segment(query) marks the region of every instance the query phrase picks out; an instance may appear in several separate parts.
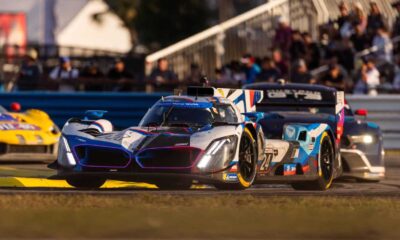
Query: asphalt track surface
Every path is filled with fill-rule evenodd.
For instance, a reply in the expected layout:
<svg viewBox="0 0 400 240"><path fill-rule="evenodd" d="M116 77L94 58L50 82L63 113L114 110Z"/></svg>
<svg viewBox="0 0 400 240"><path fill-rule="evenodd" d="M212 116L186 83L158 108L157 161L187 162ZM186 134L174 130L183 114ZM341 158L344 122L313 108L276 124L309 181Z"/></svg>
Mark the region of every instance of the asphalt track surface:
<svg viewBox="0 0 400 240"><path fill-rule="evenodd" d="M29 162L21 163L0 163L0 195L9 194L27 193L48 194L79 194L102 195L135 195L148 193L155 194L191 195L195 196L204 195L243 194L248 194L256 196L369 196L400 197L400 152L396 152L386 156L386 178L378 183L360 183L354 180L336 180L333 184L330 190L321 192L309 191L295 191L288 185L257 185L244 191L219 191L212 187L208 186L193 186L191 190L181 191L160 191L154 185L143 183L137 183L114 181L108 181L100 190L77 190L68 185L65 181L57 180L48 180L47 177L54 174L53 170L47 169L46 164Z"/></svg>

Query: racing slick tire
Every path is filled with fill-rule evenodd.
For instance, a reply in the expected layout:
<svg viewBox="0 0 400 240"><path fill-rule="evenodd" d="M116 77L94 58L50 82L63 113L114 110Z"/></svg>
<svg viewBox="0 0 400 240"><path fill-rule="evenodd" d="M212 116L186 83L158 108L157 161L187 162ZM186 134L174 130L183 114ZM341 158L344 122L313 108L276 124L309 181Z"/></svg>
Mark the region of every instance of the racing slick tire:
<svg viewBox="0 0 400 240"><path fill-rule="evenodd" d="M214 185L217 189L222 190L243 190L250 187L254 181L256 177L257 167L257 157L258 159L256 142L253 137L250 131L246 128L242 135L240 142L239 151L239 157L237 177L238 177L238 182L234 183L218 183Z"/></svg>
<svg viewBox="0 0 400 240"><path fill-rule="evenodd" d="M155 183L156 186L161 190L186 190L190 189L192 185L192 181L186 180L182 180L178 181L160 181Z"/></svg>
<svg viewBox="0 0 400 240"><path fill-rule="evenodd" d="M106 181L107 180L102 178L88 177L68 177L66 180L68 184L76 188L81 189L97 189L101 187Z"/></svg>
<svg viewBox="0 0 400 240"><path fill-rule="evenodd" d="M329 189L332 183L333 179L333 173L334 151L332 141L327 132L324 132L321 138L320 145L320 153L318 156L318 162L319 166L318 171L318 179L313 181L301 182L291 183L292 187L296 190L304 190L323 191Z"/></svg>

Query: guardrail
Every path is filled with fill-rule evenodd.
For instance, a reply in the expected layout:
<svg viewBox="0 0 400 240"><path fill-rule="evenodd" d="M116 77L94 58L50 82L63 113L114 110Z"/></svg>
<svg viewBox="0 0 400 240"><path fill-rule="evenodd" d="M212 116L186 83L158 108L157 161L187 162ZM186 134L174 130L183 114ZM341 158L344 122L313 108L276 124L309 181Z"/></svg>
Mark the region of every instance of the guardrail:
<svg viewBox="0 0 400 240"><path fill-rule="evenodd" d="M36 92L34 93L4 93L0 94L0 105L7 107L13 102L19 102L23 109L35 108L43 110L48 113L58 126L62 126L70 117L82 117L85 111L90 109L97 110L107 110L106 118L112 121L116 128L123 128L136 125L149 108L162 96L168 95L170 93L157 93L153 94L137 93L67 93L63 94L57 93ZM346 98L354 110L362 108L369 110L367 120L378 123L383 131L384 135L384 145L386 149L400 149L400 96L396 95L381 95L374 97L359 95L349 95Z"/></svg>
<svg viewBox="0 0 400 240"><path fill-rule="evenodd" d="M70 117L83 117L85 110L107 110L106 118L112 121L116 128L122 128L137 125L146 112L148 108L152 106L163 94L128 93L61 93L33 92L35 93L4 93L0 94L0 105L6 108L13 102L19 102L22 106L23 110L34 108L40 109L48 113L56 124L61 127Z"/></svg>

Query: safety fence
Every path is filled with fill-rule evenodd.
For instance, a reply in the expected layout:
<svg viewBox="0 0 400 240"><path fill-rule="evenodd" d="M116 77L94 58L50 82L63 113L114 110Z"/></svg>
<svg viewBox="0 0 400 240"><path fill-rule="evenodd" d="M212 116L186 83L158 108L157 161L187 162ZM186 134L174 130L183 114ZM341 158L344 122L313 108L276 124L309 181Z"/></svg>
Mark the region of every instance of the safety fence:
<svg viewBox="0 0 400 240"><path fill-rule="evenodd" d="M174 71L178 74L180 79L184 78L185 74L189 73L191 63L196 63L200 65L209 77L213 78L215 69L233 60L237 60L245 53L251 53L260 56L267 55L271 50L277 18L279 16L285 16L293 28L309 32L315 36L317 33L317 25L320 20L317 13L320 6L316 0L304 0L300 1L282 0L274 0L260 6L220 24L206 30L150 55L146 59L146 73L149 74L156 65L158 59L163 58L167 58L171 64Z"/></svg>
<svg viewBox="0 0 400 240"><path fill-rule="evenodd" d="M149 94L141 93L69 93L62 94L56 93L36 92L34 93L4 93L0 94L0 105L6 108L13 102L19 102L23 109L37 108L46 111L51 117L57 125L62 126L70 117L83 117L85 110L107 110L106 118L112 121L116 128L123 128L136 125L151 106L166 93ZM369 112L367 120L378 123L383 131L384 135L384 146L388 149L400 149L400 96L392 95L380 95L376 97L363 96L359 95L350 95L346 97L353 109L367 109Z"/></svg>

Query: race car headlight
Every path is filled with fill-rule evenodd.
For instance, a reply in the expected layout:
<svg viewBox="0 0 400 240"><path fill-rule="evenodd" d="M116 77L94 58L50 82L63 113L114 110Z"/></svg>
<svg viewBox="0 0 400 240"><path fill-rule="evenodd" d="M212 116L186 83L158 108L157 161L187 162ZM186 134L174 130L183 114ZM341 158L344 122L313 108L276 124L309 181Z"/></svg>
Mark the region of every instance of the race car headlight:
<svg viewBox="0 0 400 240"><path fill-rule="evenodd" d="M360 135L356 136L350 136L351 141L354 143L359 143L370 144L374 142L374 140L373 136L369 135Z"/></svg>
<svg viewBox="0 0 400 240"><path fill-rule="evenodd" d="M217 169L217 168L221 169L225 167L234 157L237 143L237 136L230 136L223 138L214 140L209 146L206 151L206 152L201 159L197 165L198 169L204 169L213 167Z"/></svg>

